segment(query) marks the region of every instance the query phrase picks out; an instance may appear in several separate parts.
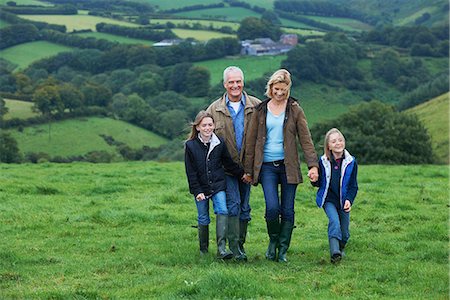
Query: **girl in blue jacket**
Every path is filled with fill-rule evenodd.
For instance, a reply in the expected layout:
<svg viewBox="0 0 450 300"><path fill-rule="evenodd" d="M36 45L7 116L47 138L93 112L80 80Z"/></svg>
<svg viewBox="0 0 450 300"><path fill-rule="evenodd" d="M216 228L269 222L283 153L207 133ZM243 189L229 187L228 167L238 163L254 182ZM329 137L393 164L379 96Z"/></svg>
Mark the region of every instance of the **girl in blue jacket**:
<svg viewBox="0 0 450 300"><path fill-rule="evenodd" d="M231 259L234 255L237 259L240 255L237 244L238 240L236 238L236 245L230 243L231 253L226 248L226 243L228 224L228 213L226 201L226 183L225 170L230 173L239 178L243 177L244 173L243 169L236 163L232 159L223 140L214 134L215 127L212 115L204 111L200 111L193 122L191 133L185 144L185 167L190 191L194 196L198 214L198 232L201 255L208 252L209 233L208 226L210 222L209 211L209 199L212 199L215 215L216 213L216 238L218 247L217 256L221 259Z"/></svg>
<svg viewBox="0 0 450 300"><path fill-rule="evenodd" d="M345 139L342 133L336 128L332 128L325 134L324 149L324 154L319 160L319 177L318 182L312 183L320 188L317 193L316 202L319 208L323 208L329 220L328 227L328 234L331 262L336 263L340 261L342 257L344 248L350 236L349 230L350 216L351 209L358 190L357 179L357 161L345 148Z"/></svg>

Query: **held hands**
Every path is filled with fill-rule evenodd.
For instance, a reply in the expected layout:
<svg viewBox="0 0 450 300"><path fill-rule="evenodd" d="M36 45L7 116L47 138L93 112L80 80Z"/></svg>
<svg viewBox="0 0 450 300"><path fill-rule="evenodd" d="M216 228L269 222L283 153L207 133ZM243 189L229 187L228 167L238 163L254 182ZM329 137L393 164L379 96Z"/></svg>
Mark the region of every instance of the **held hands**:
<svg viewBox="0 0 450 300"><path fill-rule="evenodd" d="M206 195L205 197L204 193L201 193L197 195L196 198L197 201L201 201L206 199Z"/></svg>
<svg viewBox="0 0 450 300"><path fill-rule="evenodd" d="M246 174L243 175L241 179L244 183L249 184L253 183L252 182L252 177L251 175L246 173Z"/></svg>
<svg viewBox="0 0 450 300"><path fill-rule="evenodd" d="M343 208L346 213L347 211L347 213L351 211L351 202L349 200L345 200L344 207L345 208Z"/></svg>
<svg viewBox="0 0 450 300"><path fill-rule="evenodd" d="M319 176L318 169L317 167L312 167L308 172L308 176L311 182L315 182L318 181Z"/></svg>

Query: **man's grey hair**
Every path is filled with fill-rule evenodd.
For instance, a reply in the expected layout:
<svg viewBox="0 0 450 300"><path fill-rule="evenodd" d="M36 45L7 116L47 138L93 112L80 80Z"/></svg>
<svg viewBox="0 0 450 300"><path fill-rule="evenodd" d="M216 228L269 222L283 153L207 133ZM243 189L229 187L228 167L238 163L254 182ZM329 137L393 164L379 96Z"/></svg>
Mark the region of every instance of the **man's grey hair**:
<svg viewBox="0 0 450 300"><path fill-rule="evenodd" d="M233 72L239 72L242 78L243 83L244 81L244 76L243 71L238 67L234 66L230 66L226 68L223 73L223 80L224 84L226 81L227 83L228 75Z"/></svg>

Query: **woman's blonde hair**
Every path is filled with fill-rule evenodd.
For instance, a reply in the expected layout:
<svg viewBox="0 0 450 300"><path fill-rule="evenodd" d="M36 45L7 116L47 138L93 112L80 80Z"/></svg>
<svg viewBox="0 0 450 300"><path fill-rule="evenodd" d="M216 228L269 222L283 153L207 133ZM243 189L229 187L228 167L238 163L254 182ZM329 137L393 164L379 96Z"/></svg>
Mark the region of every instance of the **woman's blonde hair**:
<svg viewBox="0 0 450 300"><path fill-rule="evenodd" d="M290 93L290 89L292 85L291 76L291 74L285 69L280 69L275 72L272 75L266 85L266 89L265 94L266 95L270 98L274 97L273 96L272 91L272 87L274 84L281 83L286 83L287 85L287 98L289 97Z"/></svg>
<svg viewBox="0 0 450 300"><path fill-rule="evenodd" d="M331 160L331 151L328 146L330 137L331 134L338 133L343 139L345 143L345 138L341 131L336 128L331 128L326 134L324 140L324 153L328 159L329 160Z"/></svg>
<svg viewBox="0 0 450 300"><path fill-rule="evenodd" d="M204 118L208 117L212 119L214 123L214 121L213 116L209 113L204 110L201 110L196 116L194 120L190 125L191 125L191 131L188 137L188 140L190 140L194 139L198 137L198 132L196 128L202 121Z"/></svg>

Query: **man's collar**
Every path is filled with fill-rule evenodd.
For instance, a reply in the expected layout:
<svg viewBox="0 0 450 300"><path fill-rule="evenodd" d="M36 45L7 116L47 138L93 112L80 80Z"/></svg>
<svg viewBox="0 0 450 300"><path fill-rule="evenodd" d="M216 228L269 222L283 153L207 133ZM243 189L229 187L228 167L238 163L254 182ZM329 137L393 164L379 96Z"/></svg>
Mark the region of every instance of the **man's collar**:
<svg viewBox="0 0 450 300"><path fill-rule="evenodd" d="M240 102L242 103L245 108L246 101L246 98L244 93L242 93L241 96ZM225 94L225 100L227 106L231 101L229 100L228 93Z"/></svg>

